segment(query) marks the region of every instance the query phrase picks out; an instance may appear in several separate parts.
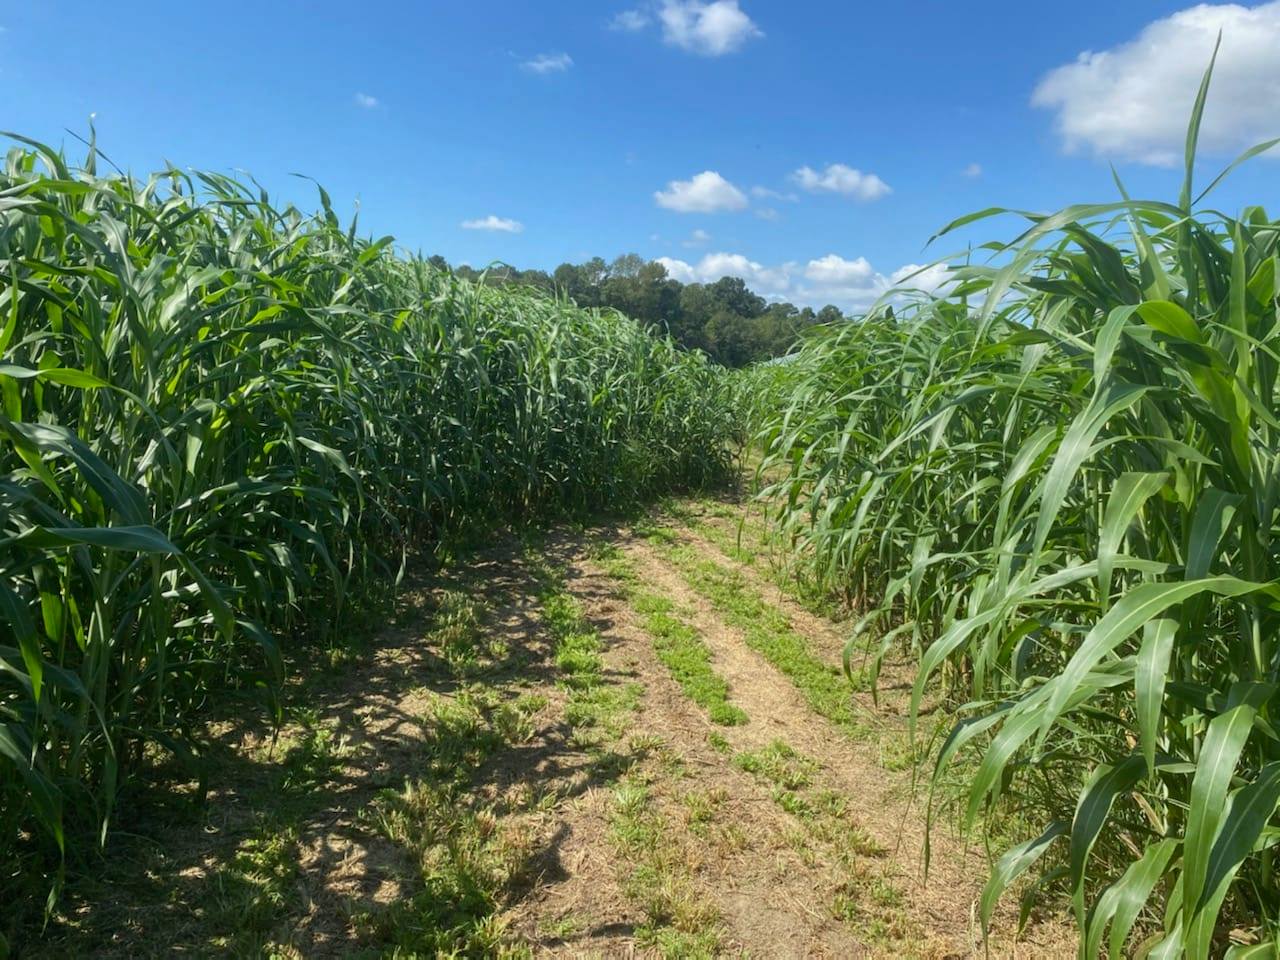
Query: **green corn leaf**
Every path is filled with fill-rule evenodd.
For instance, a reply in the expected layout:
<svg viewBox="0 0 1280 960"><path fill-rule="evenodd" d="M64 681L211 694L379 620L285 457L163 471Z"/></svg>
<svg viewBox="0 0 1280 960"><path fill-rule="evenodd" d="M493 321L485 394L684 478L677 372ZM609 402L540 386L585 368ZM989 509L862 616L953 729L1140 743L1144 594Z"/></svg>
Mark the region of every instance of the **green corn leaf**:
<svg viewBox="0 0 1280 960"><path fill-rule="evenodd" d="M989 933L990 919L1001 896L1009 886L1039 860L1050 848L1054 840L1067 833L1068 825L1063 821L1054 821L1038 836L1006 851L997 861L980 896L979 914L985 938Z"/></svg>
<svg viewBox="0 0 1280 960"><path fill-rule="evenodd" d="M1034 554L1039 555L1057 518L1069 486L1075 478L1080 467L1094 451L1093 442L1100 430L1111 417L1131 407L1139 401L1147 391L1146 387L1125 383L1113 383L1092 400L1089 406L1074 420L1064 436L1045 481L1040 500L1040 511L1035 535Z"/></svg>
<svg viewBox="0 0 1280 960"><path fill-rule="evenodd" d="M1222 37L1220 32L1210 58L1209 64L1204 73L1191 111L1186 138L1184 166L1184 178L1179 201L1180 208L1185 212L1190 213L1192 204L1191 198L1193 183L1194 166L1201 123L1215 63L1221 44Z"/></svg>
<svg viewBox="0 0 1280 960"><path fill-rule="evenodd" d="M1156 618L1143 623L1143 638L1135 666L1135 709L1142 754L1146 762L1148 775L1154 775L1157 741L1160 728L1160 719L1173 644L1179 627L1179 621L1169 618Z"/></svg>
<svg viewBox="0 0 1280 960"><path fill-rule="evenodd" d="M1243 700L1210 721L1196 764L1196 772L1192 782L1184 845L1184 925L1188 956L1194 960L1203 960L1208 957L1216 908L1210 913L1201 906L1201 896L1205 893L1211 852L1221 826L1229 785L1241 753L1252 730L1259 703L1270 697L1273 690L1269 685L1255 684L1233 686L1233 694Z"/></svg>
<svg viewBox="0 0 1280 960"><path fill-rule="evenodd" d="M1201 344L1205 342L1204 335L1194 320L1182 307L1170 301L1150 301L1137 306L1137 313L1147 325L1163 334L1193 343Z"/></svg>
<svg viewBox="0 0 1280 960"><path fill-rule="evenodd" d="M1097 768L1081 793L1071 826L1069 849L1069 877L1071 881L1073 903L1080 929L1087 932L1084 891L1088 858L1098 835L1105 825L1118 793L1129 790L1143 774L1143 759L1139 756L1130 756L1114 766L1104 765Z"/></svg>
<svg viewBox="0 0 1280 960"><path fill-rule="evenodd" d="M0 620L8 624L17 638L22 659L31 684L33 701L39 705L43 678L44 662L34 624L22 600L4 581L0 581Z"/></svg>
<svg viewBox="0 0 1280 960"><path fill-rule="evenodd" d="M1206 935L1211 936L1222 904L1237 873L1275 813L1280 799L1280 762L1273 762L1264 767L1253 782L1232 792L1228 797L1220 819L1222 826L1210 853L1202 893L1187 925L1194 942L1203 942Z"/></svg>
<svg viewBox="0 0 1280 960"><path fill-rule="evenodd" d="M7 543L28 548L45 549L78 545L82 544L110 550L159 554L175 556L182 552L152 526L118 526L101 528L54 528L34 527L17 537L10 539ZM0 547L6 542L0 541Z"/></svg>
<svg viewBox="0 0 1280 960"><path fill-rule="evenodd" d="M1227 492L1211 487L1201 493L1197 502L1186 549L1186 563L1185 574L1188 579L1199 579L1208 575L1220 544L1230 526L1233 514L1243 499L1241 495Z"/></svg>
<svg viewBox="0 0 1280 960"><path fill-rule="evenodd" d="M1164 839L1148 845L1139 858L1128 866L1123 875L1102 893L1088 918L1081 954L1086 957L1097 957L1101 949L1102 939L1109 931L1107 955L1109 960L1114 960L1122 955L1125 944L1138 917L1180 846L1177 839Z"/></svg>
<svg viewBox="0 0 1280 960"><path fill-rule="evenodd" d="M1111 579L1116 553L1125 534L1146 501L1160 490L1166 483L1168 475L1164 473L1124 473L1117 481L1108 500L1097 551L1099 593L1105 609L1110 605Z"/></svg>
<svg viewBox="0 0 1280 960"><path fill-rule="evenodd" d="M1276 585L1248 582L1227 575L1190 581L1166 583L1146 583L1138 585L1121 598L1087 634L1068 663L1052 682L1052 692L1040 723L1041 737L1058 718L1065 705L1085 676L1096 664L1145 624L1176 604L1205 593L1226 597L1236 597L1264 591L1274 596L1277 590Z"/></svg>

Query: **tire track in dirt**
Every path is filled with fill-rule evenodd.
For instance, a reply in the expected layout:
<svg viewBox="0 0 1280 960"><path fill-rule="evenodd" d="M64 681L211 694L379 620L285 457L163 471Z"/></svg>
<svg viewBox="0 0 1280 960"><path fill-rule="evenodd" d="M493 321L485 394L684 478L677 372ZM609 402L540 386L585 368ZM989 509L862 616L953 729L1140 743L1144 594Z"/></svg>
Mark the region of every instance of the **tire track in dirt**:
<svg viewBox="0 0 1280 960"><path fill-rule="evenodd" d="M911 798L909 775L895 775L882 767L874 742L853 740L813 711L789 680L747 644L742 632L726 624L657 550L639 538L624 540L623 547L652 588L678 599L694 612L691 621L712 651L714 666L730 684L732 698L753 718L750 724L730 734L755 747L780 737L805 754L818 760L832 785L852 800L853 820L893 854L892 872L902 883L914 914L933 938L945 946L944 955L983 956L974 906L988 867L982 857L935 826L927 884L922 877L924 807L918 798ZM1010 942L1008 911L999 916L991 947L993 955L1015 958L1074 956L1074 945L1064 942L1063 931L1054 924L1029 931L1021 942ZM858 697L859 710L873 725L885 722L866 698Z"/></svg>
<svg viewBox="0 0 1280 960"><path fill-rule="evenodd" d="M806 607L757 566L733 556L711 537L699 531L697 525L683 526L673 525L669 528L680 543L687 545L709 560L741 577L762 600L781 611L790 621L795 629L811 640L810 649L814 656L831 666L843 670L845 648L854 625L854 619L835 622ZM853 698L882 724L905 731L915 673L915 660L890 651L882 665L877 680L875 697L868 689L853 689ZM721 533L736 534L738 521L703 514L697 518L697 524L719 529ZM855 646L850 659L851 668L856 671L865 669L870 661L870 654L863 646ZM937 706L927 691L921 709L922 716L930 712Z"/></svg>
<svg viewBox="0 0 1280 960"><path fill-rule="evenodd" d="M849 928L812 901L814 890L830 884L821 867L806 864L787 841L794 828L787 814L778 808L768 791L709 744L709 734L730 735L741 728L716 727L684 694L654 653L652 642L627 604L620 599L616 586L576 548L568 559L567 588L583 605L586 618L601 632L611 673L644 685L644 693L633 719L631 739L660 738L679 760L677 771L661 770L651 782L659 807L666 818L688 832L688 812L681 798L697 795L717 796L715 822L702 842L695 837L685 843L688 865L703 897L715 904L724 928L720 955L733 956L842 958L874 955ZM591 877L572 876L544 887L534 913L553 902L572 902ZM602 836L608 832L608 805L596 805L592 835ZM537 926L526 917L521 924L523 932Z"/></svg>

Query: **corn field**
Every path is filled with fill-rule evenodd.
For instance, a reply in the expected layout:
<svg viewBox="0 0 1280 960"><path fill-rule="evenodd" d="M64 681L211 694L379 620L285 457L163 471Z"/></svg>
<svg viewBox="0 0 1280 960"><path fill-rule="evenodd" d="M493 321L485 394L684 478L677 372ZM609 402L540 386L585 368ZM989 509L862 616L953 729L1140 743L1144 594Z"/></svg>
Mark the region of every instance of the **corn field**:
<svg viewBox="0 0 1280 960"><path fill-rule="evenodd" d="M577 510L625 505L655 491L716 480L725 469L729 411L713 368L613 312L589 311L529 293L469 284L341 226L323 189L315 217L272 206L266 192L220 175L167 169L145 180L99 173L96 150L79 169L45 146L15 136L0 177L0 677L0 897L55 887L65 864L105 838L117 797L150 749L196 763L194 730L214 691L225 688L271 695L287 663L318 644L337 642L345 623L391 596L409 556L494 524Z"/></svg>
<svg viewBox="0 0 1280 960"><path fill-rule="evenodd" d="M971 831L991 812L1034 828L997 858L979 908L984 926L1005 890L1055 891L1070 904L1081 933L1081 956L1273 956L1280 932L1280 889L1273 860L1280 835L1280 738L1276 730L1280 664L1280 465L1278 223L1256 206L1234 217L1208 209L1193 195L1191 175L1204 87L1188 134L1186 184L1177 203L1121 200L1032 217L1016 240L989 246L990 264L957 266L944 297L880 306L862 323L827 329L811 339L788 366L792 382L761 421L766 493L788 562L801 576L841 594L863 612L846 657L867 649L872 670L904 645L919 657L912 702L913 723L926 691L941 689L958 719L934 753L930 816L948 799L948 777L961 776L960 818ZM947 230L1002 212L984 211Z"/></svg>
<svg viewBox="0 0 1280 960"><path fill-rule="evenodd" d="M1002 839L976 911L985 931L1003 897L1068 905L1080 933L1080 955L1257 959L1280 952L1280 710L1280 223L1255 206L1231 216L1204 203L1223 175L1276 142L1249 150L1197 195L1192 184L1207 74L1188 130L1184 188L1175 202L1120 199L1041 215L989 209L949 224L944 235L1001 214L1025 218L1023 232L954 267L940 296L891 294L862 320L815 329L793 356L733 376L623 317L525 290L467 282L340 223L323 188L316 215L276 206L256 183L169 168L145 179L102 171L96 148L76 167L61 152L12 134L0 187L0 898L55 902L65 875L106 845L117 803L159 754L200 775L201 722L229 691L274 712L286 670L338 644L361 615L385 610L411 560L503 525L635 505L662 491L720 483L732 475L730 449L750 438L780 559L798 578L856 611L845 668L863 658L872 679L905 651L912 657L911 736L925 739L922 705L941 701L952 724L928 745L927 820Z"/></svg>

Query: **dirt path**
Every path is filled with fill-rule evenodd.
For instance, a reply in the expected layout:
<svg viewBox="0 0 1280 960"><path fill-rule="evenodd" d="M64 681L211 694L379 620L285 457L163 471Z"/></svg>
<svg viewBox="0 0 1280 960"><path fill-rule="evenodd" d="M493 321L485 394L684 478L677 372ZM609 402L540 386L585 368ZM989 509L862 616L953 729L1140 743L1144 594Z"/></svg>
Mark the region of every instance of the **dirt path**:
<svg viewBox="0 0 1280 960"><path fill-rule="evenodd" d="M621 676L644 687L628 722L630 742L653 743L661 755L655 769L642 772L655 811L671 829L691 831L687 837L667 837L662 842L674 845L686 870L690 897L712 906L712 928L720 928L715 952L746 956L854 956L860 946L854 936L807 903L819 870L788 847L788 818L751 774L731 764L709 738L718 728L684 695L654 654L652 643L631 609L618 598L614 584L593 564L573 555L566 557L566 589L582 603L583 617L607 638L606 661ZM605 929L610 925L592 892L618 868L618 852L598 842L609 833L615 812L607 797L566 813L565 822L579 854L580 867L565 877L548 879L534 895L510 911L516 929L535 942L550 910L556 917L577 913L586 931ZM575 944L565 943L565 952L599 953L603 945L586 935ZM556 944L541 942L538 947L554 954Z"/></svg>
<svg viewBox="0 0 1280 960"><path fill-rule="evenodd" d="M742 629L725 622L706 595L700 595L652 538L632 537L624 543L648 582L658 590L683 599L693 612L691 619L713 652L714 663L754 722L729 737L749 750L777 737L820 764L824 784L850 800L849 817L852 828L864 831L878 849L888 851L882 875L904 893L906 915L916 928L909 947L914 955L933 956L982 955L983 949L973 910L986 875L986 860L943 828L933 831L931 864L926 878L923 865L925 800L912 790L910 774L883 747L888 743L904 744L910 687L903 663L891 663L882 677L878 701L863 689L848 693L863 721L852 732L815 715L811 705L765 656L751 649ZM811 654L834 672L841 669L848 625L836 624L809 611L757 569L734 558L707 538L677 523L667 529L703 561L718 566L774 607L794 630L806 637ZM990 945L994 956L1075 956L1070 937L1058 923L1045 922L1026 931L1020 940L1013 936L1013 917L1002 914Z"/></svg>
<svg viewBox="0 0 1280 960"><path fill-rule="evenodd" d="M901 670L890 667L877 704L866 690L852 690L839 667L846 628L779 587L749 540L739 541L731 502L688 501L636 528L559 534L532 545L509 540L409 589L396 620L358 653L342 655L287 691L287 722L276 737L260 723L230 716L209 729L210 797L193 804L194 785L159 767L160 789L135 796L122 812L124 826L90 880L77 881L44 937L26 947L28 955L337 957L360 956L631 957L963 957L984 955L973 909L987 867L979 854L937 829L927 883L921 869L923 810L911 793ZM1075 946L1060 924L1042 920L1017 939L1009 914L1001 914L991 949L993 957L1072 956Z"/></svg>

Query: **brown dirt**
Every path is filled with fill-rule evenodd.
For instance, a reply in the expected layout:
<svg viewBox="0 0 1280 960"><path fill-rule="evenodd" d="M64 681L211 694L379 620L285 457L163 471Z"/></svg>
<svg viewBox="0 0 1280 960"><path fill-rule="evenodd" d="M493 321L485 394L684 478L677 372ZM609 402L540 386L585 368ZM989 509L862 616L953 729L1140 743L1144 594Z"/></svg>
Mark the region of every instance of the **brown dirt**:
<svg viewBox="0 0 1280 960"><path fill-rule="evenodd" d="M511 936L541 957L656 956L637 936L645 915L625 884L632 865L613 839L617 779L627 769L644 781L693 899L718 917L721 955L773 958L982 956L974 905L987 867L981 856L937 830L927 883L920 868L923 812L910 790L910 773L891 773L882 766L877 738L902 733L904 665L891 668L878 706L868 695L851 693L873 734L852 740L814 712L793 685L759 654L650 545L619 530L608 534L634 565L646 587L669 597L712 652L712 664L750 719L743 727L715 727L672 679L638 617L587 552L584 538L565 535L548 552L566 571L566 585L603 641L606 682L643 689L623 737L604 748L623 765L611 771L565 720L566 693L558 686L550 635L539 619L537 587L513 542L481 554L467 564L465 576L419 582L405 593L408 608L429 609L441 589L462 587L485 596L491 610L486 627L513 651L508 672L494 684L504 698L532 692L546 697L527 740L500 750L476 772L476 797L505 810L530 853L522 881L497 913ZM431 702L457 692L424 637L424 618L402 617L339 673L314 678L289 695L313 714L307 725L287 724L273 748L270 730L248 718L229 718L210 731L223 765L197 824L178 816L152 826L144 840L117 840L114 861L97 884L73 887L69 908L30 955L163 956L220 954L231 935L210 907L222 893L228 869L272 812L263 789L278 781L282 762L316 729L328 731L335 763L296 825L296 889L271 922L282 956L339 957L370 946L357 918L405 900L421 882L417 860L376 828L368 814L380 792L411 781L419 767ZM772 787L733 763L732 753L760 750L780 739L816 763L815 788L833 791L848 801L840 824L870 839L865 849L841 862L777 801ZM733 571L781 612L827 663L839 664L848 624L836 624L796 603L762 570L727 557L710 539L687 529L680 537L704 556ZM1075 947L1064 927L1046 920L1015 941L1006 913L990 950L993 957L1073 956ZM902 905L882 917L869 905L866 922L836 919L831 903L853 876L901 890ZM711 804L713 815L694 824L692 799ZM714 731L729 741L731 753L718 751L708 738ZM555 797L548 805L516 802L532 794Z"/></svg>
<svg viewBox="0 0 1280 960"><path fill-rule="evenodd" d="M756 560L749 563L736 558L695 527L676 524L672 527L681 542L692 547L704 556L743 578L760 597L786 615L795 630L808 639L814 656L832 666L843 668L845 648L853 628L853 619L846 616L838 621L812 611L781 586L771 559L763 520L748 502L730 501L735 516L729 517L705 511L695 504L690 509L699 524L716 529L719 535L741 540L756 548ZM852 696L873 716L882 721L907 717L915 672L915 659L892 650L883 663L877 679L875 697L869 691L855 690ZM870 655L864 646L855 646L850 658L852 668L858 670L867 665ZM920 709L924 715L935 709L936 704L927 693Z"/></svg>
<svg viewBox="0 0 1280 960"><path fill-rule="evenodd" d="M271 939L283 956L344 957L363 944L353 917L395 904L417 883L418 868L409 852L383 836L365 816L381 790L399 788L415 777L427 728L425 710L433 697L451 695L454 682L441 671L438 653L422 642L424 620L410 613L407 625L384 627L367 656L333 674L317 676L290 695L315 715L309 729L329 730L340 762L314 790L322 802L310 806L297 822L295 902L279 916ZM211 726L210 735L222 762L198 824L162 808L169 820L151 828L146 839L119 835L101 879L71 889L69 907L43 944L33 945L31 956L84 955L123 957L224 954L237 931L211 906L225 898L229 870L246 844L256 843L262 822L277 812L269 793L290 753L300 745L308 732L297 723L286 723L275 738L254 712L253 719L223 720ZM509 542L470 561L466 580L491 605L486 627L507 641L524 673L518 693L528 688L548 697L532 739L502 754L480 771L480 793L490 799L533 787L571 798L591 792L591 758L569 742L549 664L550 644L537 618L536 589ZM563 825L534 817L525 825L544 872L556 871ZM455 578L410 586L402 599L402 611L429 609L440 590L459 586Z"/></svg>
<svg viewBox="0 0 1280 960"><path fill-rule="evenodd" d="M680 766L679 776L652 783L660 810L669 821L683 822L682 795L715 791L719 799L717 821L738 827L730 837L713 834L705 843L686 841L684 852L700 896L713 903L723 922L722 948L726 954L777 957L852 957L869 955L855 935L831 918L821 903L811 903L815 891L831 884L821 867L808 866L787 846L788 816L774 805L768 791L710 747L707 734L719 729L681 691L654 654L652 644L630 609L617 598L614 585L587 561L578 558L571 563L568 589L583 603L586 615L606 639L608 663L621 677L644 683L645 692L633 723L631 736L660 738ZM540 893L514 911L520 931L534 940L548 908L590 918L588 930L607 929L609 914L599 914L599 904L588 903L588 893L618 868L606 848L603 856L584 855L582 868L559 882L546 885ZM594 806L595 823L588 836L607 836L608 803ZM551 953L551 944L538 943Z"/></svg>
<svg viewBox="0 0 1280 960"><path fill-rule="evenodd" d="M916 918L928 932L930 943L914 945L922 955L963 956L984 954L973 908L987 868L981 858L941 831L935 831L928 882L922 876L924 810L921 801L911 796L908 774L893 774L883 768L874 741L853 741L815 714L785 677L745 643L742 633L723 623L700 597L644 541L632 540L624 545L649 587L677 600L712 651L715 668L728 682L734 699L752 718L748 725L728 731L728 736L737 748L756 749L780 737L802 753L818 760L830 785L852 799L851 819L894 855L886 870L905 887ZM1022 942L1011 942L1006 930L997 929L991 948L992 956L1019 957L1074 956L1074 948L1056 923L1027 931ZM884 714L873 714L869 696L857 698L871 723L885 723ZM813 617L789 601L778 605L796 615L792 627L802 629L797 620ZM898 724L896 705L888 707L888 722ZM707 544L721 563L724 556Z"/></svg>

